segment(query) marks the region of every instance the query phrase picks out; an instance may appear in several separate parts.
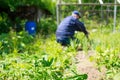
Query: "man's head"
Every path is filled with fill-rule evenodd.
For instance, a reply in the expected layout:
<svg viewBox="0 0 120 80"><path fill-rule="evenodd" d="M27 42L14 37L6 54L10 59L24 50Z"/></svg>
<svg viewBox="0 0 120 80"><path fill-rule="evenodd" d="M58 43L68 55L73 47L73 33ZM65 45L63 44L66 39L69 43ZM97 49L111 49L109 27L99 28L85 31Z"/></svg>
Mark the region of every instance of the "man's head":
<svg viewBox="0 0 120 80"><path fill-rule="evenodd" d="M81 13L80 13L77 11L73 11L72 14L72 16L78 19L81 18Z"/></svg>

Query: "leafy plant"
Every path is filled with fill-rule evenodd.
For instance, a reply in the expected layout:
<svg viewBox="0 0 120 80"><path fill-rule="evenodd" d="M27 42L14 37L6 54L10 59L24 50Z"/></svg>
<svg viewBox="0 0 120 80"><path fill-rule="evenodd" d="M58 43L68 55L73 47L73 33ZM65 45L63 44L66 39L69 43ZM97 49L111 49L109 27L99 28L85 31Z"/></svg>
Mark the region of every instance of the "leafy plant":
<svg viewBox="0 0 120 80"><path fill-rule="evenodd" d="M56 27L57 29L56 21L54 19L50 18L41 18L40 22L38 24L37 28L37 32L41 34L42 35L48 35L52 33L55 33Z"/></svg>
<svg viewBox="0 0 120 80"><path fill-rule="evenodd" d="M0 54L4 53L8 54L9 53L14 53L23 52L26 47L26 45L33 41L33 37L29 35L25 32L21 32L17 34L16 32L12 31L7 35L8 34L2 34L0 37L0 41L2 45L1 44L1 49Z"/></svg>
<svg viewBox="0 0 120 80"><path fill-rule="evenodd" d="M0 6L2 7L6 7L4 8L8 7L12 13L13 12L16 11L17 7L20 6L26 5L30 6L33 5L41 8L49 11L53 14L55 14L55 6L56 2L55 1L47 0L38 0L40 1L36 0L28 0L30 1L26 0L20 0L22 1L16 0L17 1L12 0L9 0L5 1L0 1ZM1 5L1 3L2 3L2 4ZM49 5L49 6L48 7L48 5Z"/></svg>
<svg viewBox="0 0 120 80"><path fill-rule="evenodd" d="M10 31L11 24L7 14L5 13L0 13L0 35L2 33L6 33Z"/></svg>
<svg viewBox="0 0 120 80"><path fill-rule="evenodd" d="M119 69L120 65L119 66L120 61L119 58L119 54L120 50L118 48L120 43L119 42L119 38L118 40L119 35L118 35L119 33L118 32L114 33L106 32L108 33L102 32L103 33L98 34L100 33L96 34L98 36L94 38L96 45L95 49L97 53L95 57L95 61L97 62L99 69L101 66L105 66L107 70L106 75L107 75L106 78L107 80L112 79L113 79L114 75L120 71Z"/></svg>
<svg viewBox="0 0 120 80"><path fill-rule="evenodd" d="M27 34L23 32L16 34L15 32L11 32L9 35L9 37L14 38L12 42L8 41L7 45L8 44L12 44L13 49L9 52L7 53L12 53L7 55L2 54L0 62L0 79L20 79L24 80L34 79L32 80L40 79L47 80L45 79L52 80L56 80L75 79L79 79L84 80L88 77L86 75L82 75L73 73L70 68L71 65L73 61L73 55L74 55L77 53L71 50L67 51L63 51L61 46L54 41L55 40L55 36L50 36L51 38L42 39L41 36L39 39L39 36L34 37L34 42L30 37L30 36L27 37ZM18 46L21 42L25 44L25 47L23 47L24 49L20 53L18 52L20 48ZM65 70L66 72L66 70L70 72L72 74L66 76ZM17 50L15 53L14 49ZM26 38L22 38L25 36ZM30 38L30 42L29 40L28 38ZM20 36L19 37L19 38L16 37ZM8 39L10 38L5 38ZM2 46L4 47L3 44ZM6 34L5 36L7 36ZM28 44L27 42L28 40ZM74 70L73 68L72 70Z"/></svg>

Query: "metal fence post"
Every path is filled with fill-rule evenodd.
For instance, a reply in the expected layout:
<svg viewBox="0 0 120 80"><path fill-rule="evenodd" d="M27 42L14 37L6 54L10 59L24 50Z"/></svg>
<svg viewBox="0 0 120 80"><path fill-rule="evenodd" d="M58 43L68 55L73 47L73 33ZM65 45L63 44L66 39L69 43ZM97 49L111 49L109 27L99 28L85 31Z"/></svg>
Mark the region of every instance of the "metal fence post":
<svg viewBox="0 0 120 80"><path fill-rule="evenodd" d="M115 1L114 5L115 3L114 8L114 21L113 32L115 31L116 27L116 16L117 8L117 4L116 6L117 1L115 0Z"/></svg>

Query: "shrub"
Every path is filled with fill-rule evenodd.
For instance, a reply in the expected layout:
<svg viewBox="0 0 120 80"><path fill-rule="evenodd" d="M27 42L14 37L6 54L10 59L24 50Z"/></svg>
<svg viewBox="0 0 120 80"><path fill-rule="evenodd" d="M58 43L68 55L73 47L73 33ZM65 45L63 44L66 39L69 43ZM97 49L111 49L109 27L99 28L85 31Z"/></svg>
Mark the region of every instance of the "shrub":
<svg viewBox="0 0 120 80"><path fill-rule="evenodd" d="M42 35L48 35L55 32L56 28L57 28L56 21L51 18L42 18L38 24L37 28L37 32L41 34Z"/></svg>
<svg viewBox="0 0 120 80"><path fill-rule="evenodd" d="M15 51L15 53L23 51L22 52L25 50L26 46L27 45L31 43L32 41L33 43L33 37L29 35L25 32L24 31L22 32L17 33L12 31L8 34L1 34L0 37L1 48L0 49L0 54L5 53L14 53Z"/></svg>
<svg viewBox="0 0 120 80"><path fill-rule="evenodd" d="M4 13L1 13L0 16L0 35L2 33L6 33L10 31L11 24L9 18L8 20L8 15Z"/></svg>

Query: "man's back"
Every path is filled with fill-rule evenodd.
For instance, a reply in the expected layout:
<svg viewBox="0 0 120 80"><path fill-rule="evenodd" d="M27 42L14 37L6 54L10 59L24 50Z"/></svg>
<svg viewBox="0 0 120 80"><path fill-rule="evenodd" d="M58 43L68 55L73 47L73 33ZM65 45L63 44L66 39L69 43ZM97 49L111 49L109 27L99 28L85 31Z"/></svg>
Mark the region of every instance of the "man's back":
<svg viewBox="0 0 120 80"><path fill-rule="evenodd" d="M56 32L56 36L59 37L65 38L64 37L66 38L69 37L73 37L75 30L77 29L77 25L75 24L75 20L76 20L73 16L69 16L67 17L62 21L58 27L58 28Z"/></svg>

